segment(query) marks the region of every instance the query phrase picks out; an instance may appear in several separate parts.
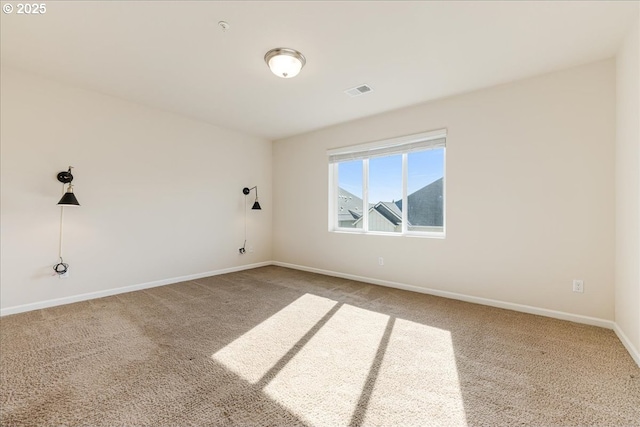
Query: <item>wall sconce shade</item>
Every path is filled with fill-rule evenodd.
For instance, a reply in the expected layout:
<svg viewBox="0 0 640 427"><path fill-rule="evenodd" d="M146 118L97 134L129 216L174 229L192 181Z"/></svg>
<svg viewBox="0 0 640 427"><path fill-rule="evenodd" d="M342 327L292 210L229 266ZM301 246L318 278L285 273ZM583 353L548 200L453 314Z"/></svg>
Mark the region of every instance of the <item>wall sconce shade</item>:
<svg viewBox="0 0 640 427"><path fill-rule="evenodd" d="M253 186L255 187L249 188L247 187L243 188L243 193L245 196L249 194L252 189L255 189L256 191L256 198L254 203L252 207L253 210L261 210L261 207L258 201L257 186Z"/></svg>
<svg viewBox="0 0 640 427"><path fill-rule="evenodd" d="M63 196L58 203L58 205L65 206L80 206L79 202L78 201L73 192L73 187L70 183L69 186L67 190Z"/></svg>
<svg viewBox="0 0 640 427"><path fill-rule="evenodd" d="M299 73L306 63L306 58L299 51L288 48L276 48L266 52L264 59L272 72L279 77L284 78L292 78L299 74Z"/></svg>
<svg viewBox="0 0 640 427"><path fill-rule="evenodd" d="M58 205L63 206L80 206L78 201L73 192L73 186L71 183L73 180L73 176L71 172L72 167L70 165L68 171L63 171L58 173L57 179L64 184L69 184L66 191L58 203Z"/></svg>

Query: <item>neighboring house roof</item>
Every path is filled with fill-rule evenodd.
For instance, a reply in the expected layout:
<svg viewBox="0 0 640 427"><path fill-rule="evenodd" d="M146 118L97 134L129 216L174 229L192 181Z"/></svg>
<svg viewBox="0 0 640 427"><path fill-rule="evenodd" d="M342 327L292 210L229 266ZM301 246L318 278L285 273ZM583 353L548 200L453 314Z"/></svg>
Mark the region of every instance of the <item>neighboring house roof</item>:
<svg viewBox="0 0 640 427"><path fill-rule="evenodd" d="M408 215L408 223L415 226L443 226L443 177L433 182L407 196L409 206ZM402 200L395 203L401 211L402 209Z"/></svg>
<svg viewBox="0 0 640 427"><path fill-rule="evenodd" d="M401 223L402 219L402 213L395 203L391 202L378 202L377 204L370 206L369 212L376 211L387 220L395 226ZM361 218L354 222L354 224L360 223Z"/></svg>
<svg viewBox="0 0 640 427"><path fill-rule="evenodd" d="M362 217L362 213L355 212L351 210L349 210L349 213L352 215L353 219L358 219Z"/></svg>
<svg viewBox="0 0 640 427"><path fill-rule="evenodd" d="M443 177L410 194L407 198L409 207L408 213L408 224L416 226L443 226ZM339 187L338 212L338 217L340 221L354 220L354 224L360 223L362 216L362 199ZM369 205L369 212L375 210L386 219L395 226L402 222L402 200L395 202L380 202Z"/></svg>
<svg viewBox="0 0 640 427"><path fill-rule="evenodd" d="M401 223L402 219L402 212L395 203L391 202L379 202L372 208L379 212L384 217L395 225Z"/></svg>
<svg viewBox="0 0 640 427"><path fill-rule="evenodd" d="M341 221L356 220L362 216L362 208L363 204L362 199L347 191L339 187L338 202L338 220Z"/></svg>

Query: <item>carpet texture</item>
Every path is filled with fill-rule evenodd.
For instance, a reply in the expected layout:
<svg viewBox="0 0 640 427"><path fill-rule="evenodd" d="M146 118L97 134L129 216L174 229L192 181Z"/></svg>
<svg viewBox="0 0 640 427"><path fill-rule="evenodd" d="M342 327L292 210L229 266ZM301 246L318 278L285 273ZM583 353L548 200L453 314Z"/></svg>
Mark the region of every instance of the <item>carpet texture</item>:
<svg viewBox="0 0 640 427"><path fill-rule="evenodd" d="M517 426L640 426L640 371L611 330L271 266L0 318L0 424L8 426L142 426Z"/></svg>

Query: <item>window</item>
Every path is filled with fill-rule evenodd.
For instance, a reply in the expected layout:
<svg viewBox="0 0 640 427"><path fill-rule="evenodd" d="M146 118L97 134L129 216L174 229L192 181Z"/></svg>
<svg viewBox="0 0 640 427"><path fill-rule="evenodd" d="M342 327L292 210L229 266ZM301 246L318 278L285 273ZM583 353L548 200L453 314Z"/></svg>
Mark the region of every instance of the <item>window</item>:
<svg viewBox="0 0 640 427"><path fill-rule="evenodd" d="M418 235L443 237L445 229L445 198L444 188L446 131L442 130L349 147L328 150L330 183L329 218L329 231L339 231L399 235Z"/></svg>

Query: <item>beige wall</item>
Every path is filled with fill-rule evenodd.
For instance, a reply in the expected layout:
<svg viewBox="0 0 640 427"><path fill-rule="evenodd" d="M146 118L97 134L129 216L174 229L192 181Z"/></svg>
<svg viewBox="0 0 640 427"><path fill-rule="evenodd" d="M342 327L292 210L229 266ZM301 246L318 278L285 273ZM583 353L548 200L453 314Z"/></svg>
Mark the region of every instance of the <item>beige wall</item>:
<svg viewBox="0 0 640 427"><path fill-rule="evenodd" d="M96 93L66 86L35 76L4 67L1 76L1 307L6 308L239 266L271 260L271 143L266 141ZM75 190L82 207L65 209L64 258L70 265L70 278L51 277L58 253L59 201L62 185L56 179L56 173L74 165ZM243 240L243 187L258 185L263 211L249 211L249 245L254 245L255 251L239 257L238 250Z"/></svg>
<svg viewBox="0 0 640 427"><path fill-rule="evenodd" d="M276 261L398 283L610 320L614 319L614 218L615 62L608 60L396 111L274 142L274 257ZM448 129L446 193L447 239L344 234L328 232L328 184L327 149L443 128ZM571 292L573 278L585 280L584 294ZM384 266L378 266L378 257L384 257Z"/></svg>
<svg viewBox="0 0 640 427"><path fill-rule="evenodd" d="M615 317L616 323L635 349L637 361L640 365L640 171L640 33L638 20L626 37L617 57L617 133L616 156L616 218Z"/></svg>

